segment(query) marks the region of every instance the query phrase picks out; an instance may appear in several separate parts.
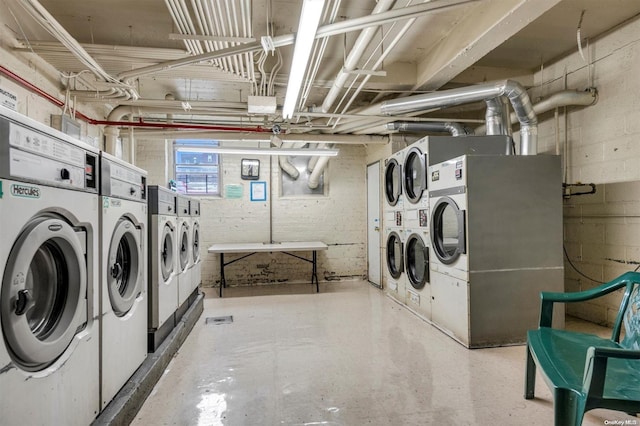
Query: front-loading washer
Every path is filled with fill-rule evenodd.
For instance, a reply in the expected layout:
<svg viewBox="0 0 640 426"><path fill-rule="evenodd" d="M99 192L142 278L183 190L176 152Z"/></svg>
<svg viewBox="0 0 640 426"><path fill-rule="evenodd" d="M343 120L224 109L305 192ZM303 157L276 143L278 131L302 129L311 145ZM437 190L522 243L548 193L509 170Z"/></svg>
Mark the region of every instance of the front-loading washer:
<svg viewBox="0 0 640 426"><path fill-rule="evenodd" d="M148 335L149 352L154 352L175 326L175 313L178 307L178 264L177 245L178 233L176 209L176 193L162 186L148 186L148 233L149 239L148 248L149 252L148 261L148 300L149 306L148 316L149 320Z"/></svg>
<svg viewBox="0 0 640 426"><path fill-rule="evenodd" d="M100 157L101 183L100 187L101 201L100 217L101 239L100 249L101 291L101 403L102 409L108 404L144 361L147 355L148 310L147 291L147 246L148 232L146 172L143 170L103 152Z"/></svg>
<svg viewBox="0 0 640 426"><path fill-rule="evenodd" d="M176 251L178 256L178 310L176 314L176 319L179 320L184 314L189 306L188 301L189 296L192 292L192 270L191 266L192 262L192 243L190 205L190 197L184 195L178 194L176 199L177 211L177 224L178 234Z"/></svg>
<svg viewBox="0 0 640 426"><path fill-rule="evenodd" d="M99 352L98 235L99 227L98 168L98 150L13 111L0 107L0 259L0 320L2 337L0 344L0 423L14 425L48 424L87 425L99 414Z"/></svg>

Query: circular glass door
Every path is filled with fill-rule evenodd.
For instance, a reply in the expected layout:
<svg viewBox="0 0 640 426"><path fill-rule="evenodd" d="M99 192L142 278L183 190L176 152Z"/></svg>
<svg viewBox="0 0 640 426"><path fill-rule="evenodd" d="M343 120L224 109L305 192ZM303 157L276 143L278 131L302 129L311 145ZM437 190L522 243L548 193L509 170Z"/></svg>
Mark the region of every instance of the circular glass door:
<svg viewBox="0 0 640 426"><path fill-rule="evenodd" d="M192 259L193 263L195 263L200 260L199 241L199 226L198 222L193 224L192 237Z"/></svg>
<svg viewBox="0 0 640 426"><path fill-rule="evenodd" d="M87 321L86 301L85 296L87 289L87 273L84 248L86 244L86 232L73 229L65 220L52 216L44 216L32 220L19 235L11 250L3 278L0 307L2 311L2 331L13 361L22 368L29 371L38 371L53 363L68 347L76 334Z"/></svg>
<svg viewBox="0 0 640 426"><path fill-rule="evenodd" d="M174 228L169 225L170 224L165 224L163 229L161 250L160 254L161 258L161 270L164 282L166 282L174 271L174 252L175 248L174 237Z"/></svg>
<svg viewBox="0 0 640 426"><path fill-rule="evenodd" d="M390 274L394 279L398 279L401 275L404 269L403 254L403 244L398 233L392 231L388 236L386 247L386 253L387 267Z"/></svg>
<svg viewBox="0 0 640 426"><path fill-rule="evenodd" d="M413 147L407 154L404 165L404 177L403 181L405 197L412 203L417 203L423 195L423 192L427 189L426 168L426 164L425 157L419 148Z"/></svg>
<svg viewBox="0 0 640 426"><path fill-rule="evenodd" d="M429 252L421 236L417 234L411 234L408 238L405 244L405 260L407 276L413 288L418 289L422 289L429 280Z"/></svg>
<svg viewBox="0 0 640 426"><path fill-rule="evenodd" d="M444 264L452 264L461 254L466 252L465 229L464 211L460 210L456 203L450 197L441 197L435 204L432 210L431 232L432 246L436 257Z"/></svg>
<svg viewBox="0 0 640 426"><path fill-rule="evenodd" d="M113 233L110 244L107 271L107 279L108 291L112 307L116 316L124 316L133 307L136 297L142 292L141 267L142 256L140 252L140 231L129 219L120 218Z"/></svg>
<svg viewBox="0 0 640 426"><path fill-rule="evenodd" d="M183 223L181 227L179 243L179 251L180 271L182 272L186 270L189 262L189 230L187 224Z"/></svg>
<svg viewBox="0 0 640 426"><path fill-rule="evenodd" d="M385 176L384 183L386 199L389 205L395 206L398 202L402 191L402 180L401 167L395 159L392 159L387 162L385 169Z"/></svg>

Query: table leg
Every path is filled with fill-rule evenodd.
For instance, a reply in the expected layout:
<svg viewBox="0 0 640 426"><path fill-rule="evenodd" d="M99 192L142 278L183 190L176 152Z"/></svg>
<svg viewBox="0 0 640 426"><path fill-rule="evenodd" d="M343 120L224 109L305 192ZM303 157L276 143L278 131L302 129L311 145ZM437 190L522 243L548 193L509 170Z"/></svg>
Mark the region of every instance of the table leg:
<svg viewBox="0 0 640 426"><path fill-rule="evenodd" d="M219 296L222 297L222 287L226 287L226 283L224 270L225 266L224 259L224 254L220 252L220 262L221 278L220 285Z"/></svg>
<svg viewBox="0 0 640 426"><path fill-rule="evenodd" d="M315 279L316 289L317 293L319 293L319 281L317 275L317 251L313 249L312 256L312 285Z"/></svg>

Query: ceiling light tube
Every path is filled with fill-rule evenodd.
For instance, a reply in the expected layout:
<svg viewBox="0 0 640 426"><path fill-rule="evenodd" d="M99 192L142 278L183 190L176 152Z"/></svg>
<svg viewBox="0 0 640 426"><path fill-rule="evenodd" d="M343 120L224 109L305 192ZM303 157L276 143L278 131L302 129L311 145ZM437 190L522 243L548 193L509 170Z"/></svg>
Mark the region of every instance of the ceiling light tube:
<svg viewBox="0 0 640 426"><path fill-rule="evenodd" d="M222 154L258 155L277 155L322 156L333 157L338 155L339 150L333 149L318 149L292 148L288 149L268 148L234 147L188 147L180 146L178 149L182 152L200 152Z"/></svg>
<svg viewBox="0 0 640 426"><path fill-rule="evenodd" d="M290 70L286 94L282 112L284 120L292 117L295 110L304 76L308 63L325 0L304 0L300 17L298 30L295 37L295 41L293 57Z"/></svg>

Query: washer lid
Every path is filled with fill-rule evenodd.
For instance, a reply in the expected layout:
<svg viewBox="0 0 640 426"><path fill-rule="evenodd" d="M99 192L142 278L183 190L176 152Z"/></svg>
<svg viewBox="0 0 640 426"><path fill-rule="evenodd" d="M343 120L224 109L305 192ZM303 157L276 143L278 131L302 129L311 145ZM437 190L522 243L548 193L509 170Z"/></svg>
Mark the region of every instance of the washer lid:
<svg viewBox="0 0 640 426"><path fill-rule="evenodd" d="M429 280L429 250L422 238L419 234L411 234L408 238L405 244L405 263L407 276L411 285L416 289L422 289Z"/></svg>
<svg viewBox="0 0 640 426"><path fill-rule="evenodd" d="M2 313L2 332L14 363L27 371L36 371L46 368L66 351L77 332L83 329L87 322L87 273L85 259L86 231L72 228L66 221L54 216L42 216L34 219L22 230L12 247L2 281L0 308Z"/></svg>
<svg viewBox="0 0 640 426"><path fill-rule="evenodd" d="M140 229L130 220L122 216L118 221L112 236L109 248L109 254L106 267L107 283L109 296L114 313L118 316L123 316L129 312L134 305L135 300L143 290L144 283L142 279L143 266L142 261Z"/></svg>
<svg viewBox="0 0 640 426"><path fill-rule="evenodd" d="M395 158L393 158L388 160L385 166L384 182L385 196L388 204L394 206L398 203L402 190L402 167Z"/></svg>
<svg viewBox="0 0 640 426"><path fill-rule="evenodd" d="M404 270L403 251L403 244L399 235L397 232L393 231L388 234L386 246L386 253L387 267L390 275L395 279L399 278Z"/></svg>

